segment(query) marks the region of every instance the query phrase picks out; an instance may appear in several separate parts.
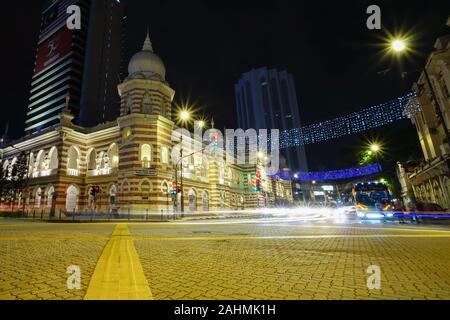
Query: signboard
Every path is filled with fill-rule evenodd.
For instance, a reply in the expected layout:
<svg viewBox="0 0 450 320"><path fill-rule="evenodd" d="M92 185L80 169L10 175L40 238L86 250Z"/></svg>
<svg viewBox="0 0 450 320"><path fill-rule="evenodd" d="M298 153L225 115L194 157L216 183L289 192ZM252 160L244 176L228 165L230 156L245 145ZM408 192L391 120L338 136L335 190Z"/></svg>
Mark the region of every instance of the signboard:
<svg viewBox="0 0 450 320"><path fill-rule="evenodd" d="M35 74L36 74L53 64L65 56L71 51L72 38L72 32L67 28L63 28L46 41L40 45L37 51L36 63L35 70Z"/></svg>
<svg viewBox="0 0 450 320"><path fill-rule="evenodd" d="M334 187L332 186L322 186L322 189L325 191L334 191Z"/></svg>
<svg viewBox="0 0 450 320"><path fill-rule="evenodd" d="M154 169L138 169L140 170L135 170L135 173L133 173L137 176L155 176L157 175L157 171Z"/></svg>
<svg viewBox="0 0 450 320"><path fill-rule="evenodd" d="M313 192L315 196L325 196L325 192L323 191L315 191Z"/></svg>

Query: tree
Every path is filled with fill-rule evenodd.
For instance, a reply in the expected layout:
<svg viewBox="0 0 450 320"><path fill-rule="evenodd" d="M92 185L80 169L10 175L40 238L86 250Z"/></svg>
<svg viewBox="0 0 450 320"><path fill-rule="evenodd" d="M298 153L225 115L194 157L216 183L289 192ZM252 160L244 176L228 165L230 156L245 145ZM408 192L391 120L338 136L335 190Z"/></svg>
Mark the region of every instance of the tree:
<svg viewBox="0 0 450 320"><path fill-rule="evenodd" d="M22 152L13 166L12 170L11 179L9 182L9 191L11 195L11 201L13 207L16 200L17 195L20 195L24 190L26 186L28 171L28 157L26 153Z"/></svg>
<svg viewBox="0 0 450 320"><path fill-rule="evenodd" d="M0 167L0 203L3 204L5 199L5 194L8 189L7 188L7 170L4 170L3 164L1 164Z"/></svg>

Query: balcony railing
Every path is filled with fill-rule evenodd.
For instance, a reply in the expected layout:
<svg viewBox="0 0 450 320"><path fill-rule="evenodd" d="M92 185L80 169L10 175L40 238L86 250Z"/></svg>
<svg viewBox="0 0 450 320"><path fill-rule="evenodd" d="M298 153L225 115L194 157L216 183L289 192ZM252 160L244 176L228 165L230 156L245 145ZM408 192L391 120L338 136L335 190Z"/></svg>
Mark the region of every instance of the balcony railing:
<svg viewBox="0 0 450 320"><path fill-rule="evenodd" d="M50 176L57 175L58 171L58 169L49 169L45 170L37 171L30 172L29 177L32 178L46 177Z"/></svg>
<svg viewBox="0 0 450 320"><path fill-rule="evenodd" d="M110 175L118 170L115 168L101 168L103 169L98 169L90 170L87 172L87 176L89 177L104 176Z"/></svg>
<svg viewBox="0 0 450 320"><path fill-rule="evenodd" d="M79 170L77 169L72 169L68 168L67 171L67 175L70 176L79 176Z"/></svg>

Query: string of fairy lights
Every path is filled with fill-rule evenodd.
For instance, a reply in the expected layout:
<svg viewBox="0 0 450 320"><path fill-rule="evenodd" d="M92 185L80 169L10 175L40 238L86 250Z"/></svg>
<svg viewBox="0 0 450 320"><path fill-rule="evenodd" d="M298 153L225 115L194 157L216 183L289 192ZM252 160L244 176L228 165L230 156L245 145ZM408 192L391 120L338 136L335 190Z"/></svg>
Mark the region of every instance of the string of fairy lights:
<svg viewBox="0 0 450 320"><path fill-rule="evenodd" d="M282 131L280 133L280 149L284 149L294 147L298 147L331 140L343 137L348 135L357 134L377 128L392 124L398 121L410 118L412 113L417 112L420 106L416 101L416 93L411 92L405 95L384 103L372 106L368 108L332 119L293 129Z"/></svg>
<svg viewBox="0 0 450 320"><path fill-rule="evenodd" d="M387 102L363 109L359 111L333 119L305 126L304 127L280 132L280 149L299 147L307 145L326 141L343 137L348 135L361 133L373 129L389 125L401 120L410 119L412 115L420 111L421 107L415 92L410 93ZM377 163L369 166L322 172L300 172L295 174L290 172L281 172L276 175L284 179L290 180L307 181L321 181L347 179L356 178L376 174L382 172L381 164Z"/></svg>

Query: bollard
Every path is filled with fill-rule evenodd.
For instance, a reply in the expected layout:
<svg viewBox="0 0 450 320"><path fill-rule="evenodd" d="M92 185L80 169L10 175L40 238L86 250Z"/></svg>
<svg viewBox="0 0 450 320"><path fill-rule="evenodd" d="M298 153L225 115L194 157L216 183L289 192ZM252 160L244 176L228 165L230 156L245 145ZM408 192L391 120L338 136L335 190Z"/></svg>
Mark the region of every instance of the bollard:
<svg viewBox="0 0 450 320"><path fill-rule="evenodd" d="M130 221L130 218L131 212L129 207L128 212L128 221Z"/></svg>
<svg viewBox="0 0 450 320"><path fill-rule="evenodd" d="M148 220L149 210L148 208L146 211L146 222Z"/></svg>
<svg viewBox="0 0 450 320"><path fill-rule="evenodd" d="M41 210L41 222L43 219L43 210Z"/></svg>
<svg viewBox="0 0 450 320"><path fill-rule="evenodd" d="M35 213L36 213L34 209L33 211L33 220L35 220Z"/></svg>
<svg viewBox="0 0 450 320"><path fill-rule="evenodd" d="M61 222L62 216L62 211L60 208L59 213L59 219Z"/></svg>

